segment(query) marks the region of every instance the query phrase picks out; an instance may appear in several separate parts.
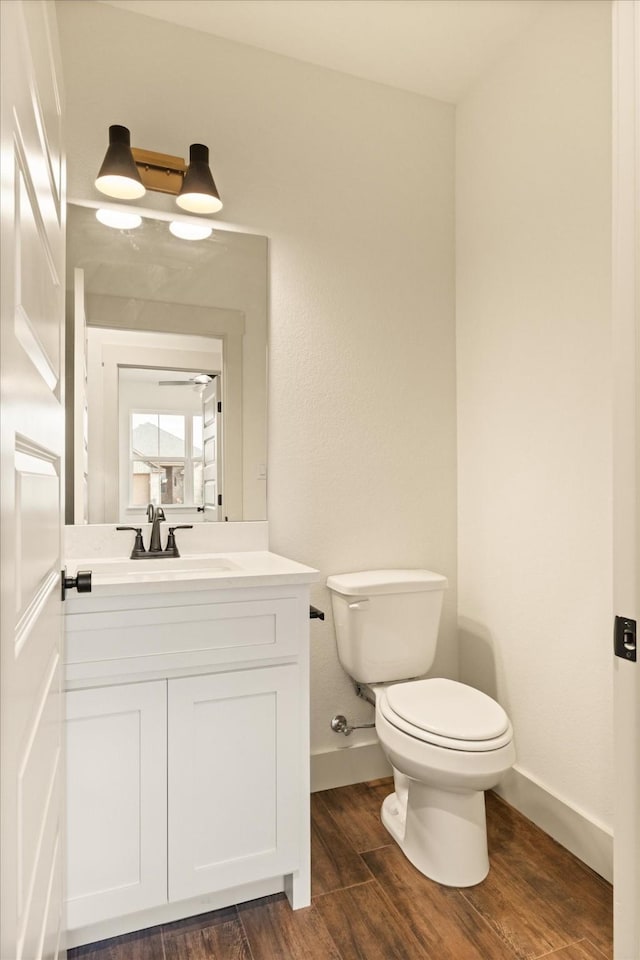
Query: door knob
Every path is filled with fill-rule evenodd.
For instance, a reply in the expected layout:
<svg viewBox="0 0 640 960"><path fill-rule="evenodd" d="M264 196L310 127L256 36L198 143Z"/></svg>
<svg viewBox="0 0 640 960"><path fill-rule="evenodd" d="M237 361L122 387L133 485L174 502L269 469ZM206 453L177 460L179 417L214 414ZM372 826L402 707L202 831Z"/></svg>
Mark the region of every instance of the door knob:
<svg viewBox="0 0 640 960"><path fill-rule="evenodd" d="M66 573L66 566L61 572L61 598L64 602L66 598L66 590L76 588L79 593L87 593L92 591L92 570L79 570L75 577L68 577Z"/></svg>

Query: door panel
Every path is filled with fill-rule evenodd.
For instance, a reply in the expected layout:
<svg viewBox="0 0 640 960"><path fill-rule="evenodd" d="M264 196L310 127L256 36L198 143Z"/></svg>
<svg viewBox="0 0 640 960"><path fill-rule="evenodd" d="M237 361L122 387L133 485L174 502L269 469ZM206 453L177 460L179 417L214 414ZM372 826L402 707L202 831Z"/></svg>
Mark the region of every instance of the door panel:
<svg viewBox="0 0 640 960"><path fill-rule="evenodd" d="M50 310L51 290L59 287L62 279L58 273L48 234L43 222L34 194L36 188L31 179L26 157L26 147L21 138L21 131L16 131L16 174L18 181L15 227L16 275L16 333L27 355L50 389L57 387L60 371L60 336L55 319Z"/></svg>
<svg viewBox="0 0 640 960"><path fill-rule="evenodd" d="M48 517L57 515L60 499L59 459L50 451L39 449L20 440L16 442L15 461L15 543L16 613L20 619L24 618L56 584L59 571L59 532L56 525L48 522Z"/></svg>
<svg viewBox="0 0 640 960"><path fill-rule="evenodd" d="M63 515L61 502L64 429L62 378L64 294L64 202L61 121L54 6L37 1L0 3L2 47L2 252L0 372L1 399L0 414L0 604L0 744L2 768L1 821L2 866L0 876L0 957L27 960L33 957L54 958L59 954L63 924L61 843L63 799L62 778L62 630L59 585Z"/></svg>

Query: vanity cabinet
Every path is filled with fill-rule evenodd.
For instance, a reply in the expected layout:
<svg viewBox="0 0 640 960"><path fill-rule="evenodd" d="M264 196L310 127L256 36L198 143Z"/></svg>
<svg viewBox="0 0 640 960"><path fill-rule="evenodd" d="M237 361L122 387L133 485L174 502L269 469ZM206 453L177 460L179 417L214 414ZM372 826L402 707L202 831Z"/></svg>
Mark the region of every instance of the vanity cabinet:
<svg viewBox="0 0 640 960"><path fill-rule="evenodd" d="M182 591L74 598L67 611L68 926L70 947L284 889L295 908L309 903L308 652L309 587L280 585L270 588Z"/></svg>

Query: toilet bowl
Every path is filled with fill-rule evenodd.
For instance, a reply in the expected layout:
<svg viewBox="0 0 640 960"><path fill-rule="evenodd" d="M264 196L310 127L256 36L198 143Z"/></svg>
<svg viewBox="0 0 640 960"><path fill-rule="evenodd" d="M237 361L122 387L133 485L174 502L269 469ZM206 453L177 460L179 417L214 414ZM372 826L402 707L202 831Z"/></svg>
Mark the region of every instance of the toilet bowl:
<svg viewBox="0 0 640 960"><path fill-rule="evenodd" d="M382 747L394 770L395 792L384 800L381 815L383 823L408 858L423 874L444 885L463 887L474 885L485 878L489 870L484 799L484 791L495 786L515 760L512 729L506 714L497 703L474 688L446 679L428 679L387 685L370 685L376 701L376 730Z"/></svg>
<svg viewBox="0 0 640 960"><path fill-rule="evenodd" d="M446 577L426 570L378 570L329 576L327 583L331 593L339 661L363 694L375 704L375 726L382 748L393 768L395 791L382 803L381 820L406 856L423 874L442 884L464 888L481 882L489 872L484 797L484 791L495 786L515 761L512 727L501 705L479 690L447 678L413 679L426 673L433 662Z"/></svg>

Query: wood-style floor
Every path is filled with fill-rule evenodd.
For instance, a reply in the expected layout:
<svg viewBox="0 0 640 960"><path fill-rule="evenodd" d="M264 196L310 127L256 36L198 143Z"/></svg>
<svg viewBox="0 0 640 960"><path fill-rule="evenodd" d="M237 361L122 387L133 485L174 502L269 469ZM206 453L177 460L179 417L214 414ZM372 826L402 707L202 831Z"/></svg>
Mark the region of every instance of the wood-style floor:
<svg viewBox="0 0 640 960"><path fill-rule="evenodd" d="M69 951L69 960L516 960L603 960L612 957L612 887L495 795L486 795L491 870L485 882L466 889L444 888L425 878L410 865L379 822L379 808L392 783L385 780L330 790L312 795L312 852L313 898L311 907L293 912L282 894Z"/></svg>

